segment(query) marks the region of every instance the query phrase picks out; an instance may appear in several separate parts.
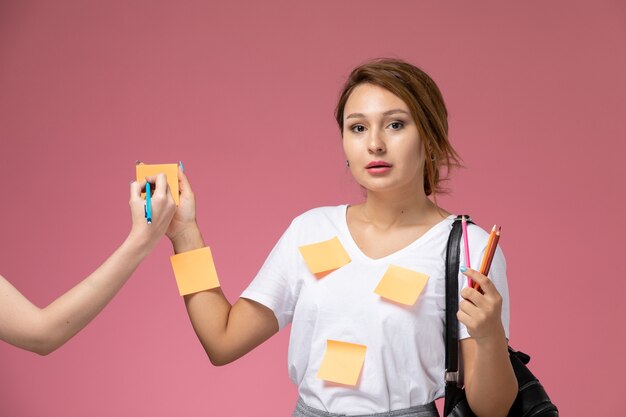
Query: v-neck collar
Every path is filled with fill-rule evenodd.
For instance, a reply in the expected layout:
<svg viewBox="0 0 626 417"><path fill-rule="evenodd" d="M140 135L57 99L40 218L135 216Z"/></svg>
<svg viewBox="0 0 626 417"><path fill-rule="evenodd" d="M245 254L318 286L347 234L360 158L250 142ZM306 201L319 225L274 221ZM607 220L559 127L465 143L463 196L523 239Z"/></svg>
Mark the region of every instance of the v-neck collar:
<svg viewBox="0 0 626 417"><path fill-rule="evenodd" d="M347 218L347 210L350 205L344 204L338 211L340 218L339 224L345 236L346 243L349 247L349 252L354 253L364 260L370 263L385 263L396 257L428 240L429 236L436 232L440 228L447 224L457 216L453 214L434 225L412 242L401 248L381 258L372 258L364 254L354 239L348 225Z"/></svg>

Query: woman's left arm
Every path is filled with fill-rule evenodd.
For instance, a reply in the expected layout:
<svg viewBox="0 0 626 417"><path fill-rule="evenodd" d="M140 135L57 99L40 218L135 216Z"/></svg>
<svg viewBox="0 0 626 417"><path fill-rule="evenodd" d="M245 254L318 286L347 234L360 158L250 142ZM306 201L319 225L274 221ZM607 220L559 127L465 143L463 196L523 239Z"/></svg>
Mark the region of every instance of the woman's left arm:
<svg viewBox="0 0 626 417"><path fill-rule="evenodd" d="M464 288L461 292L462 299L457 316L459 321L465 325L471 337L461 341L460 348L462 358L465 390L468 402L473 412L479 417L491 417L506 416L517 395L518 387L516 378L511 365L507 349L508 344L501 319L502 297L489 278L472 269L468 269L462 272L480 285L482 292L471 288Z"/></svg>

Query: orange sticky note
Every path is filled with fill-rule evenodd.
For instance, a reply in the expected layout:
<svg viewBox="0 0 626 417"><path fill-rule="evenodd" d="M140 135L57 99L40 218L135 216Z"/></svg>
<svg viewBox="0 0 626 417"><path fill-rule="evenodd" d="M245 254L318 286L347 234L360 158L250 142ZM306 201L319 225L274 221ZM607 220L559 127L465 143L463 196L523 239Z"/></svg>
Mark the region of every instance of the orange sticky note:
<svg viewBox="0 0 626 417"><path fill-rule="evenodd" d="M220 286L213 260L209 246L198 249L177 254L170 257L171 262L174 272L179 290L181 296L219 287Z"/></svg>
<svg viewBox="0 0 626 417"><path fill-rule="evenodd" d="M145 180L146 177L150 176L154 176L160 173L166 174L168 184L176 205L179 205L178 171L178 164L138 164L136 167L136 175L137 181Z"/></svg>
<svg viewBox="0 0 626 417"><path fill-rule="evenodd" d="M363 345L333 340L327 340L327 345L325 354L318 372L317 377L324 380L337 383L354 386L356 385L364 362L366 350L367 346Z"/></svg>
<svg viewBox="0 0 626 417"><path fill-rule="evenodd" d="M300 246L299 250L302 255L307 266L313 274L320 278L352 261L337 237L332 238L332 239L308 245Z"/></svg>
<svg viewBox="0 0 626 417"><path fill-rule="evenodd" d="M374 292L390 300L407 305L413 305L424 288L430 276L425 274L408 269L393 265L390 265L380 281Z"/></svg>

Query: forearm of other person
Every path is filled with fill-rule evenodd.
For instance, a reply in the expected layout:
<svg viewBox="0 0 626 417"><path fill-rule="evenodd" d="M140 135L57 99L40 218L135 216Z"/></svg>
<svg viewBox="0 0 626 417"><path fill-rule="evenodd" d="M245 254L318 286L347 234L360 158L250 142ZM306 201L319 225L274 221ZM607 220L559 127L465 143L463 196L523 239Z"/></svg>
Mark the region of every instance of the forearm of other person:
<svg viewBox="0 0 626 417"><path fill-rule="evenodd" d="M117 250L99 267L95 271L74 287L42 309L34 305L4 278L0 276L0 339L21 348L43 355L49 354L65 343L89 323L109 302L129 278L164 233L174 212L175 206L172 197L167 188L165 175L150 179L156 182L155 193L152 200L154 213L152 224L147 224L144 217L143 200L140 195L146 181L132 183L130 205L133 226L127 238Z"/></svg>

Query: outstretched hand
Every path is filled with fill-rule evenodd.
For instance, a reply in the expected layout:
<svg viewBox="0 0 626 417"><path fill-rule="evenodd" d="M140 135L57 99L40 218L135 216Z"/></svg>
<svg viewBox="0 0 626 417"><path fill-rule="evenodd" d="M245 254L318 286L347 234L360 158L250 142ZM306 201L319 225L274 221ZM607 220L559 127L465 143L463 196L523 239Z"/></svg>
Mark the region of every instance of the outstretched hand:
<svg viewBox="0 0 626 417"><path fill-rule="evenodd" d="M170 224L176 208L175 203L169 188L165 174L158 174L158 175L146 178L145 180L132 182L130 186L130 204L132 223L131 235L139 238L142 242L151 246L155 244L165 233ZM152 222L148 224L145 217L145 200L141 197L141 193L145 191L146 185L148 182L154 186L154 192L151 200L153 216L152 217Z"/></svg>

